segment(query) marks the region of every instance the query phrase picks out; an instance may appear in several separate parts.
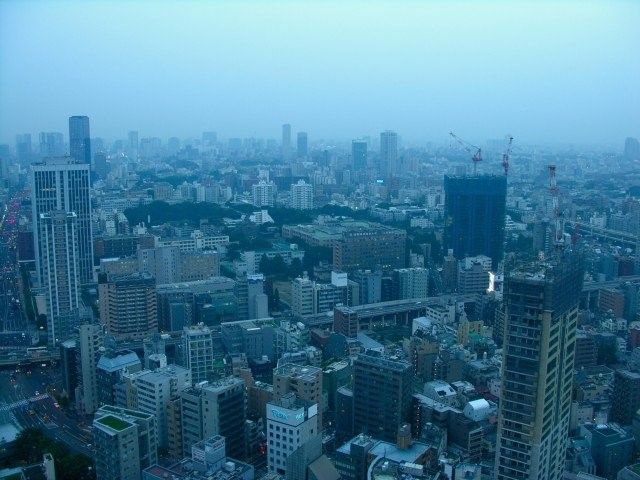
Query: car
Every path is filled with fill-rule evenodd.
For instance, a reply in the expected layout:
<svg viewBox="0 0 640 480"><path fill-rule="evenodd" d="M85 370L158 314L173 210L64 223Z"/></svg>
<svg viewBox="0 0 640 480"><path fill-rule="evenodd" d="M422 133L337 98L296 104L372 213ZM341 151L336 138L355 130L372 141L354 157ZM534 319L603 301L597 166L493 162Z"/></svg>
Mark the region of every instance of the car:
<svg viewBox="0 0 640 480"><path fill-rule="evenodd" d="M54 406L55 408L59 408L60 407L58 403L56 402L54 402Z"/></svg>

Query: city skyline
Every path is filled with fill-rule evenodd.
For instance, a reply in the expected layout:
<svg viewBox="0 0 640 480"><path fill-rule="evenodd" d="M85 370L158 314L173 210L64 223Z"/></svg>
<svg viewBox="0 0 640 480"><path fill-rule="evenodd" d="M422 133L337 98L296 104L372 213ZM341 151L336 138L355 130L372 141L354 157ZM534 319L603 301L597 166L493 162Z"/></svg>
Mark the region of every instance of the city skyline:
<svg viewBox="0 0 640 480"><path fill-rule="evenodd" d="M175 135L183 138L210 129L224 136L279 138L282 123L291 123L296 131L309 131L310 143L319 138L348 140L392 128L408 143L443 140L450 128L473 140L513 134L524 143L620 144L626 136L638 136L640 98L634 84L640 72L640 56L629 54L629 46L640 44L640 5L633 2L520 2L516 5L498 1L478 5L467 2L392 3L383 1L365 7L363 2L308 3L295 9L292 2L189 3L188 10L170 3L129 2L115 6L108 3L5 2L0 5L0 55L3 64L0 80L0 104L0 142L14 144L15 135L29 131L64 132L67 117L80 114L90 116L94 135L109 138L124 137L130 128L165 138ZM89 43L70 43L66 24ZM144 37L136 33L138 18L147 18ZM41 70L42 61L53 61L57 68ZM306 30L309 21L320 22L323 28Z"/></svg>

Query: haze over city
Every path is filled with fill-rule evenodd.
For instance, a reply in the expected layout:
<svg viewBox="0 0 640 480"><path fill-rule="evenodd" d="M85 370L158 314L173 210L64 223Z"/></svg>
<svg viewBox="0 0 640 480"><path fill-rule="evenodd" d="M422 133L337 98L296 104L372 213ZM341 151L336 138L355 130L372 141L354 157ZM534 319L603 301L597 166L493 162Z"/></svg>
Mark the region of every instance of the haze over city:
<svg viewBox="0 0 640 480"><path fill-rule="evenodd" d="M276 1L198 2L138 1L116 2L0 1L0 141L9 142L25 131L62 131L69 115L90 115L93 135L111 139L123 136L129 128L139 130L143 136L196 136L200 131L215 130L222 137L277 138L283 122L310 133L310 139L344 140L389 129L397 130L406 144L444 140L451 128L476 141L515 134L521 143L611 145L619 149L621 140L640 126L640 2L552 1L312 2Z"/></svg>

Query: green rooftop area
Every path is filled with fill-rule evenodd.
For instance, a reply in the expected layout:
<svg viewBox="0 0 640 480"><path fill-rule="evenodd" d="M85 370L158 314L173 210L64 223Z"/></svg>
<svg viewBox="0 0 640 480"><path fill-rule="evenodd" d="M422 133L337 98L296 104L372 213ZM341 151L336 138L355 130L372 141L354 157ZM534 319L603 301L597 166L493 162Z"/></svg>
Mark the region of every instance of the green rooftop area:
<svg viewBox="0 0 640 480"><path fill-rule="evenodd" d="M121 431L129 427L131 424L116 417L111 415L109 415L98 419L97 422L110 428L117 431Z"/></svg>
<svg viewBox="0 0 640 480"><path fill-rule="evenodd" d="M627 467L635 473L640 475L640 463L636 463L636 464Z"/></svg>

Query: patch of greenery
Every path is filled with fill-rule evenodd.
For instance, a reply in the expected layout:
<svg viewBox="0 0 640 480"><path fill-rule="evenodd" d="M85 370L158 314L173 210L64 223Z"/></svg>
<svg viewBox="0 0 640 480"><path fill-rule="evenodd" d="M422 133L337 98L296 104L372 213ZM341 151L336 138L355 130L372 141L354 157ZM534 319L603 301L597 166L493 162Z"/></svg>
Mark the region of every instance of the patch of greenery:
<svg viewBox="0 0 640 480"><path fill-rule="evenodd" d="M135 225L143 222L150 225L160 225L169 222L186 222L197 226L201 220L206 220L211 223L220 225L224 217L235 219L240 218L241 214L232 209L215 204L202 202L198 203L188 202L173 204L169 204L162 201L154 201L147 205L143 205L124 210L124 213L131 225Z"/></svg>

